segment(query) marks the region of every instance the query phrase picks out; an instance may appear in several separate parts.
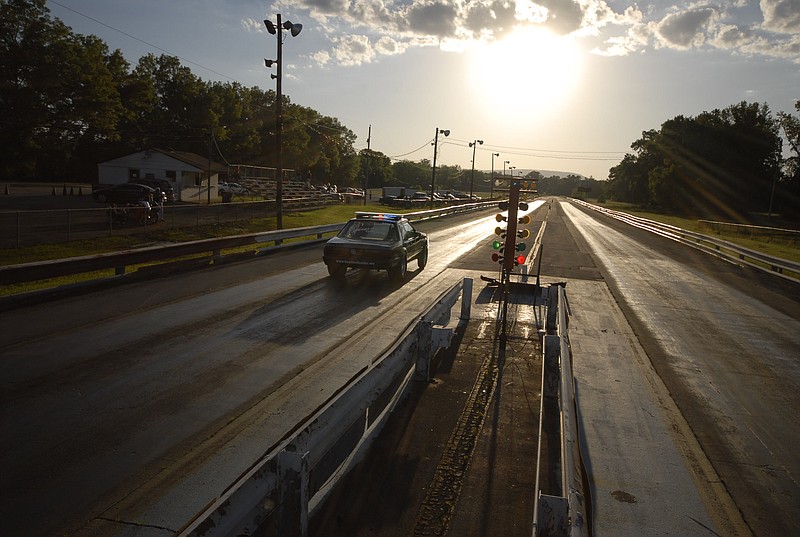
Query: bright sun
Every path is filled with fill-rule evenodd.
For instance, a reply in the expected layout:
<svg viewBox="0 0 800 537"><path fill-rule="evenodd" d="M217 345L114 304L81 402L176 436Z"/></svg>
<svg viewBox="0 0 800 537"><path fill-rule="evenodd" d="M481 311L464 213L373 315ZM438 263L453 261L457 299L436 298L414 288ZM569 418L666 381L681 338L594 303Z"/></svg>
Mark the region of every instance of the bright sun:
<svg viewBox="0 0 800 537"><path fill-rule="evenodd" d="M515 30L511 35L489 44L480 45L471 64L470 83L477 99L496 113L512 114L516 117L534 115L547 115L557 112L568 102L579 82L581 71L581 54L575 42L567 37L560 37L545 30L534 28Z"/></svg>

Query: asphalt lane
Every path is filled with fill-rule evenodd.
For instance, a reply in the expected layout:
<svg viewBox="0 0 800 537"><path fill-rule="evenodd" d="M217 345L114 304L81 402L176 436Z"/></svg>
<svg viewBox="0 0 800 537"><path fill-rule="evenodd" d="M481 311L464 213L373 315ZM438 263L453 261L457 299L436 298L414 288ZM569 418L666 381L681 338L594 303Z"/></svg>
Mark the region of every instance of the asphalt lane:
<svg viewBox="0 0 800 537"><path fill-rule="evenodd" d="M450 262L473 248L492 231L492 217L471 216L425 226L431 230L432 255L424 272L413 266L404 286L389 281L385 273L352 271L343 285L332 285L321 259L321 248L147 279L0 313L0 325L11 328L0 333L0 361L5 372L0 383L0 461L3 476L0 533L15 535L117 535L168 534L184 524L302 419L339 388L348 371L359 369L381 350L380 338L395 338L407 321L452 282L441 276ZM363 350L338 361L336 349L356 333ZM387 314L398 318L383 321L390 328L366 336L362 333ZM290 384L312 369L323 381ZM329 369L320 371L319 364L331 362Z"/></svg>
<svg viewBox="0 0 800 537"><path fill-rule="evenodd" d="M668 240L634 233L563 202L560 207L597 262L653 365L711 464L743 515L744 520L755 535L800 535L800 460L796 455L800 437L800 426L795 418L800 384L800 288L764 278L753 270L724 262ZM713 503L713 487L706 492L706 500ZM732 529L721 534L735 534Z"/></svg>
<svg viewBox="0 0 800 537"><path fill-rule="evenodd" d="M176 484L182 475L165 476L164 469L177 465L188 474L200 506L233 479L251 454L224 450L255 431L268 431L275 423L252 418L270 385L266 375L279 361L285 376L303 355L315 360L337 348L343 337L367 326L371 316L389 313L405 296L435 294L432 284L439 274L496 274L487 242L496 223L487 216L432 235L433 255L425 271L416 271L400 289L380 274L353 273L342 290L328 287L317 254L297 253L290 276L270 262L242 263L138 283L41 306L0 314L0 323L14 328L0 334L1 358L13 377L3 381L1 418L4 485L3 528L32 521L47 529L70 508L70 528L92 522L84 534L110 534L109 528L127 524L131 535L166 535L184 520L136 503L161 487L176 491L168 502L186 503ZM730 439L743 450L750 450L713 410L731 410L730 418L739 421L755 410L755 426L770 430L797 405L793 359L777 360L785 379L769 368L771 356L728 358L719 365L710 361L716 349L705 344L697 326L745 332L762 345L764 337L788 337L790 352L797 347L780 326L800 319L792 289L778 292L761 276L742 275L738 268L631 230L618 237L619 226L605 219L585 219L555 202L536 211L532 234L546 221L542 274L545 281L568 281L567 294L574 288L574 344L588 359L576 354L578 398L599 413L597 422L584 412L586 430L594 429L601 443L589 442L591 470L624 470L594 484L600 514L653 522L653 535L671 515L687 535L738 534L719 522L731 505L714 500L716 471L736 500L751 527L762 529L760 517L784 518L762 527L793 523L794 489L777 489L789 502L770 504L770 491L761 499L728 483L741 471L749 486L784 486L783 476L796 480L791 454L771 450L739 453L710 456L713 468L703 467L705 457ZM471 469L505 468L504 478L485 483L490 474L467 476L452 525L465 535L494 535L490 527L512 536L530 527L526 507L511 507L493 527L490 517L499 517L499 488L516 467L497 457L520 457L530 439L518 442L520 451L505 449L508 429L484 427L474 452L481 455ZM763 399L771 408L758 408L759 386L747 385L747 402L737 407L720 383L745 379L752 374L778 397ZM523 379L510 376L536 364L521 359L511 367L502 392L517 395L516 403L507 407L519 419L528 412ZM681 364L698 357L692 352L672 357L666 352L690 333L707 357L699 376ZM422 450L419 458L398 458L409 477L416 476L414 461L439 460L427 443L411 438L402 443ZM608 411L618 405L629 408L631 419L616 429L610 428ZM220 451L224 474L214 477L193 470L213 464L207 453ZM646 284L659 279L659 287L630 295L628 269ZM746 325L736 324L724 309L743 302ZM461 371L478 370L477 360L450 361L451 375ZM528 479L518 470L518 499L528 503ZM657 326L667 330L673 313L689 316L675 324L676 332L652 332ZM474 348L492 344L487 320ZM23 462L21 474L8 472L9 452ZM705 299L687 306L703 285L712 289ZM357 344L372 353L370 335L364 331ZM664 317L649 323L640 310L653 310ZM699 377L714 387L708 392L688 381ZM415 522L418 505L408 501L407 517ZM714 390L722 404L696 397ZM633 254L611 249L623 245L642 249ZM49 420L56 422L51 432L35 430ZM90 495L105 495L99 512ZM689 483L699 490L691 495L679 492ZM15 438L8 427L12 422L24 435ZM641 462L655 455L663 467ZM406 496L420 497L420 491L406 486ZM165 388L172 381L179 389L171 395ZM618 303L628 318L612 313ZM637 237L639 245L626 243L628 234ZM762 333L772 318L778 326ZM719 297L726 297L721 308L713 307ZM491 311L486 301L476 311ZM710 337L716 347L725 338ZM194 503L181 508L194 514ZM46 516L34 518L45 505ZM125 482L112 482L114 472ZM791 436L797 425L788 421Z"/></svg>

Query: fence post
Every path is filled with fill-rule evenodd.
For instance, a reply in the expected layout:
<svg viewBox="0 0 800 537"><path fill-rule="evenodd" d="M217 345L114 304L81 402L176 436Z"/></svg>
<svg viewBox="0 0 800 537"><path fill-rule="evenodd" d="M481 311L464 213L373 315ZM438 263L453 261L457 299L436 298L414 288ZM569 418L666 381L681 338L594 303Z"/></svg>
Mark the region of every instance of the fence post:
<svg viewBox="0 0 800 537"><path fill-rule="evenodd" d="M308 504L309 500L308 481L308 453L301 454L297 452L284 450L279 453L277 460L277 468L279 487L279 496L278 535L288 537L308 537Z"/></svg>
<svg viewBox="0 0 800 537"><path fill-rule="evenodd" d="M463 278L462 297L462 301L460 319L463 320L469 320L471 317L471 307L473 284L473 278Z"/></svg>

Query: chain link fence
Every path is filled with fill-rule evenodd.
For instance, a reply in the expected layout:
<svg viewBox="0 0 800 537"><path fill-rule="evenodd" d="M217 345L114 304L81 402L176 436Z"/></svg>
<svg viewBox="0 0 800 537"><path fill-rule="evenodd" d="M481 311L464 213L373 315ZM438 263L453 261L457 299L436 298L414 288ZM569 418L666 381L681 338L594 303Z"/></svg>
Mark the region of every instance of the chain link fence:
<svg viewBox="0 0 800 537"><path fill-rule="evenodd" d="M144 209L137 207L107 207L68 209L0 211L0 248L10 248L75 241L96 238L135 234L146 236L148 232L159 232L165 229L191 229L210 225L270 217L274 217L276 213L275 201L261 201L204 205L167 205L152 208L154 215L150 218L144 218Z"/></svg>

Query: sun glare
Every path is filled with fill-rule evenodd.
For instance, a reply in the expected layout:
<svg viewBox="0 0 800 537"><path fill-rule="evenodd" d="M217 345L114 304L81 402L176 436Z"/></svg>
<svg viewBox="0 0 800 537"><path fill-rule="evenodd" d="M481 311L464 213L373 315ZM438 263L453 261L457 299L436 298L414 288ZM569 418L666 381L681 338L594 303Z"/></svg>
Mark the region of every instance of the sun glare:
<svg viewBox="0 0 800 537"><path fill-rule="evenodd" d="M558 112L569 101L580 81L581 67L581 53L572 38L559 36L542 29L528 28L519 30L504 38L488 44L480 45L471 64L470 82L476 98L495 113L521 115L548 115Z"/></svg>

